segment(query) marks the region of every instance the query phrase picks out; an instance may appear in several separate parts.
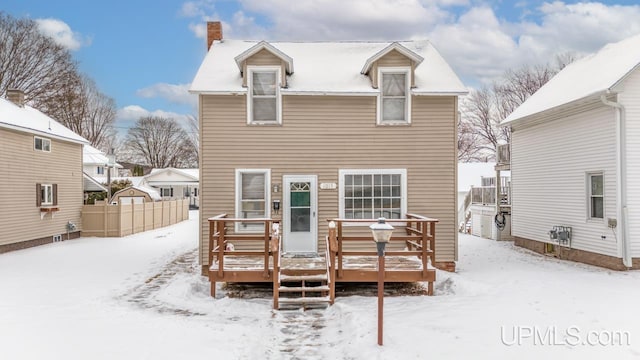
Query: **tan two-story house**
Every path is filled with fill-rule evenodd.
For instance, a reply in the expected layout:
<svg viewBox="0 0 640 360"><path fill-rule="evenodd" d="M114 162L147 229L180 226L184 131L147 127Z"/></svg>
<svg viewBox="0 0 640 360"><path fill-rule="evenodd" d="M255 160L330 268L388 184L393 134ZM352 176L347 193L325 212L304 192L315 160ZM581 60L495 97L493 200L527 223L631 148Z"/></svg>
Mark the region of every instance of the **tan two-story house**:
<svg viewBox="0 0 640 360"><path fill-rule="evenodd" d="M8 90L6 99L0 97L0 253L63 240L79 236L81 228L81 210L83 203L83 145L89 142L46 115L24 103L24 94L18 90Z"/></svg>
<svg viewBox="0 0 640 360"><path fill-rule="evenodd" d="M189 90L199 97L200 145L200 256L205 274L209 265L209 218L221 214L237 218L273 218L282 220L282 246L285 254L318 254L325 246L328 219L397 219L411 213L437 218L436 265L453 271L457 259L456 204L456 150L458 97L466 93L465 87L431 43L427 41L383 42L277 42L230 40L223 39L220 23L208 23L208 52ZM229 231L239 234L263 231L251 224L237 223Z"/></svg>

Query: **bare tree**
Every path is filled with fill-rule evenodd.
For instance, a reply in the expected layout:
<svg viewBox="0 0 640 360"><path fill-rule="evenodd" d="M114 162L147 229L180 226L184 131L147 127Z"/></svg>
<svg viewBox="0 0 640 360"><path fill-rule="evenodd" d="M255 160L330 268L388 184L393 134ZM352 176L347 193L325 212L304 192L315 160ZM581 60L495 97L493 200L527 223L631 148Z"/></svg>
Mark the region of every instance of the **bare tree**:
<svg viewBox="0 0 640 360"><path fill-rule="evenodd" d="M140 118L133 127L128 130L127 137L125 142L131 156L138 159L147 165L157 168L174 167L185 167L194 165L195 153L195 148L187 133L174 119L170 118L157 117L150 116Z"/></svg>
<svg viewBox="0 0 640 360"><path fill-rule="evenodd" d="M572 53L564 53L556 56L555 64L551 65L530 66L526 65L515 70L509 69L489 88L485 87L473 91L461 102L462 116L462 125L458 125L468 133L459 132L459 137L467 137L467 140L459 138L459 148L461 142L476 140L473 145L468 146L474 149L467 149L465 154L472 153L474 157L459 158L466 161L480 157L485 157L489 159L494 159L497 145L510 142L510 131L508 127L499 127L500 123L519 106L563 68L576 59ZM469 137L468 131L476 134L476 138Z"/></svg>
<svg viewBox="0 0 640 360"><path fill-rule="evenodd" d="M100 92L93 80L85 75L76 75L64 84L63 89L59 94L47 99L44 105L45 112L73 131L87 139L94 147L101 148L107 147L110 140L115 134L114 125L116 114L116 105L113 99Z"/></svg>
<svg viewBox="0 0 640 360"><path fill-rule="evenodd" d="M200 143L199 138L199 124L197 116L189 115L188 118L188 126L187 130L190 139L194 147L195 151L195 163L198 164L199 158Z"/></svg>
<svg viewBox="0 0 640 360"><path fill-rule="evenodd" d="M462 122L462 116L458 116L458 137L457 144L458 156L458 160L464 162L473 162L479 160L479 154L480 150L477 145L479 142L478 136L473 130L472 126L467 122Z"/></svg>
<svg viewBox="0 0 640 360"><path fill-rule="evenodd" d="M25 100L35 107L41 109L42 104L49 98L60 93L65 82L69 81L77 72L77 66L69 51L40 32L35 21L31 19L17 19L0 11L0 95L5 95L7 88L16 88L25 92Z"/></svg>

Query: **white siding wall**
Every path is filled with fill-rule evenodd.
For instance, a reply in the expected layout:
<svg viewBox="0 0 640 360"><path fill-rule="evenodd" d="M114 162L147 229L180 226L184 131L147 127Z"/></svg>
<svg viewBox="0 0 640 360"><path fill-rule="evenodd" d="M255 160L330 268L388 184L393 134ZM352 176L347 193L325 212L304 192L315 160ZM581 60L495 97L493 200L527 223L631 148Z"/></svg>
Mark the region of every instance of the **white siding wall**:
<svg viewBox="0 0 640 360"><path fill-rule="evenodd" d="M616 218L616 174L615 113L613 109L601 104L586 111L580 112L560 120L555 120L522 129L516 129L512 136L512 235L538 241L549 241L548 231L555 225L571 226L573 230L572 247L587 251L619 257L619 250L614 233L607 227L606 218ZM605 209L604 220L588 220L586 172L603 171L605 184Z"/></svg>
<svg viewBox="0 0 640 360"><path fill-rule="evenodd" d="M625 106L626 112L627 158L627 192L628 220L629 232L631 243L631 252L633 257L640 257L640 70L636 69L626 80L624 86L624 90L618 100Z"/></svg>

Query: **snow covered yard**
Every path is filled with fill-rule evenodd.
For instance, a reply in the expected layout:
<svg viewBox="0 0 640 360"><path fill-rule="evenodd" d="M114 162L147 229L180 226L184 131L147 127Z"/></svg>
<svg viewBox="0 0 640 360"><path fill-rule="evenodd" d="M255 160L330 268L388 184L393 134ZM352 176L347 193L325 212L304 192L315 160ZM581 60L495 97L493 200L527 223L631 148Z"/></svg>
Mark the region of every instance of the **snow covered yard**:
<svg viewBox="0 0 640 360"><path fill-rule="evenodd" d="M615 272L541 256L515 247L510 243L501 243L465 235L460 236L460 259L457 273L438 272L435 296L401 296L385 298L385 347L376 346L376 297L337 297L336 304L326 310L277 312L271 311L271 299L210 298L207 280L200 276L197 263L197 213L192 212L190 220L165 228L122 238L85 238L0 255L0 359L269 359L292 358L344 359L499 358L613 358L622 359L640 357L640 272ZM621 335L623 345L611 344Z"/></svg>

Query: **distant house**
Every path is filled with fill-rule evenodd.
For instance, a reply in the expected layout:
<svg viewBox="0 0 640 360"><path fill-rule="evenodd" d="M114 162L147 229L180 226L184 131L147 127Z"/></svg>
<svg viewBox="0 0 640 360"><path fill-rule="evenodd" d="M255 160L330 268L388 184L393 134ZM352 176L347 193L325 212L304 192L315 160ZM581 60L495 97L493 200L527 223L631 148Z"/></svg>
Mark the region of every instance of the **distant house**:
<svg viewBox="0 0 640 360"><path fill-rule="evenodd" d="M458 218L459 230L463 232L469 232L474 235L497 240L510 240L510 196L510 178L508 172L504 172L500 175L501 179L500 187L496 186L496 176L495 163L458 163ZM498 192L500 196L496 196ZM497 224L505 224L500 226Z"/></svg>
<svg viewBox="0 0 640 360"><path fill-rule="evenodd" d="M468 91L430 41L376 42L280 42L223 40L219 23L209 23L209 47L190 89L199 99L201 155L200 177L201 263L213 282L230 280L231 273L210 270L209 218L223 214L236 219L229 229L229 236L263 236L265 226L241 220L282 221L282 250L289 255L310 256L324 253L329 219L336 219L349 225L349 219L405 219L409 213L438 219L435 241L435 266L454 271L457 257L456 190L456 124L459 97ZM243 249L264 249L265 240L250 243L243 241ZM390 248L402 250L406 242L396 241ZM261 273L256 281L272 281ZM361 249L371 243L361 242ZM365 235L372 236L367 227Z"/></svg>
<svg viewBox="0 0 640 360"><path fill-rule="evenodd" d="M565 68L505 119L502 125L512 127L511 153L512 191L512 232L518 245L543 253L550 253L559 257L615 269L640 268L640 156L640 35L608 45L596 53L576 61Z"/></svg>
<svg viewBox="0 0 640 360"><path fill-rule="evenodd" d="M143 183L158 190L163 199L184 198L188 198L191 208L199 208L199 169L156 168L153 168L149 174L144 177Z"/></svg>
<svg viewBox="0 0 640 360"><path fill-rule="evenodd" d="M8 90L6 99L0 98L0 164L2 164L0 194L0 252L4 252L72 238L79 236L81 228L81 210L83 203L83 146L89 142L46 115L24 103L24 94L17 90Z"/></svg>
<svg viewBox="0 0 640 360"><path fill-rule="evenodd" d="M83 170L87 175L92 177L95 179L104 180L105 184L106 182L108 166L108 159L105 153L90 145L85 145L83 151ZM119 170L124 167L116 162L115 166L110 169L111 177L114 178L119 175Z"/></svg>

